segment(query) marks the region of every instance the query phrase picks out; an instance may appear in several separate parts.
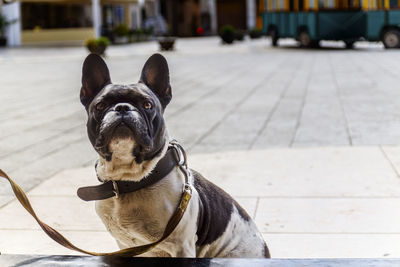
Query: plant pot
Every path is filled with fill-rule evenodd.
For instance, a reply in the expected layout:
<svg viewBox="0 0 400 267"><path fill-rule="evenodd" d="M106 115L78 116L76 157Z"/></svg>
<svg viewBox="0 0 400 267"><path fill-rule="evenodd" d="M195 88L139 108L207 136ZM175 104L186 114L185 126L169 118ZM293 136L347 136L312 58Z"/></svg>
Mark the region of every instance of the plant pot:
<svg viewBox="0 0 400 267"><path fill-rule="evenodd" d="M172 37L161 37L163 38L159 38L158 40L160 47L161 50L164 51L172 50L174 49L174 45L175 41L176 38Z"/></svg>
<svg viewBox="0 0 400 267"><path fill-rule="evenodd" d="M114 43L119 44L124 44L128 43L129 40L128 36L115 36L114 41Z"/></svg>
<svg viewBox="0 0 400 267"><path fill-rule="evenodd" d="M235 34L235 40L239 41L243 41L244 39L244 33L241 31L236 31Z"/></svg>
<svg viewBox="0 0 400 267"><path fill-rule="evenodd" d="M250 30L249 35L251 39L257 39L261 38L263 34L261 30L252 29L254 30Z"/></svg>
<svg viewBox="0 0 400 267"><path fill-rule="evenodd" d="M4 37L0 37L0 47L5 47L7 44L7 39Z"/></svg>
<svg viewBox="0 0 400 267"><path fill-rule="evenodd" d="M234 33L230 34L232 33L228 33L226 34L221 34L221 36L220 36L223 42L227 44L232 44L234 42L235 38L235 34Z"/></svg>
<svg viewBox="0 0 400 267"><path fill-rule="evenodd" d="M97 46L92 46L88 47L88 50L93 53L100 55L104 55L105 51L107 47L102 45L95 45Z"/></svg>

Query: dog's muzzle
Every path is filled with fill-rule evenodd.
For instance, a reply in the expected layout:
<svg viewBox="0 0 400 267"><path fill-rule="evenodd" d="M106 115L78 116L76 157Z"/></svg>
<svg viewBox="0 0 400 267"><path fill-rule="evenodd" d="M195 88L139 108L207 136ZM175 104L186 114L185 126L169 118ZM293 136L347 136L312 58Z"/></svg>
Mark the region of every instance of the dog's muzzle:
<svg viewBox="0 0 400 267"><path fill-rule="evenodd" d="M131 105L126 103L119 103L114 108L109 110L104 116L100 125L99 133L96 139L95 146L96 150L105 154L109 154L108 147L112 139L117 138L133 138L141 152L151 151L153 148L153 140L149 128L150 126L144 115L142 115L138 109Z"/></svg>

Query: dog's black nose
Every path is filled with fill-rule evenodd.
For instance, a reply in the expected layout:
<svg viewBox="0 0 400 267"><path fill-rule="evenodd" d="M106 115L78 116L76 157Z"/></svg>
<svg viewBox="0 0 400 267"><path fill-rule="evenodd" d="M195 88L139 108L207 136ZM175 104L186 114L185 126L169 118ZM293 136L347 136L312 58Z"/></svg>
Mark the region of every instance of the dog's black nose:
<svg viewBox="0 0 400 267"><path fill-rule="evenodd" d="M116 105L114 109L121 114L124 114L128 112L129 111L133 110L133 106L127 103L120 103Z"/></svg>

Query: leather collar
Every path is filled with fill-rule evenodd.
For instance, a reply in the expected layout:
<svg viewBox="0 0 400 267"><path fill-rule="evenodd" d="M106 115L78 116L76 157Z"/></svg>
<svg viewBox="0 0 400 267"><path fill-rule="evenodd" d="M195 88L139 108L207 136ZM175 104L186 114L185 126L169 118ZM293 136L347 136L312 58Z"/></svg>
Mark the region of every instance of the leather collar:
<svg viewBox="0 0 400 267"><path fill-rule="evenodd" d="M85 201L102 200L113 197L118 197L123 194L130 193L134 192L151 185L155 184L169 174L176 165L178 164L176 155L173 148L169 148L166 153L164 157L159 161L153 171L149 175L138 182L128 181L108 181L100 185L94 186L84 187L78 188L77 194L81 199Z"/></svg>

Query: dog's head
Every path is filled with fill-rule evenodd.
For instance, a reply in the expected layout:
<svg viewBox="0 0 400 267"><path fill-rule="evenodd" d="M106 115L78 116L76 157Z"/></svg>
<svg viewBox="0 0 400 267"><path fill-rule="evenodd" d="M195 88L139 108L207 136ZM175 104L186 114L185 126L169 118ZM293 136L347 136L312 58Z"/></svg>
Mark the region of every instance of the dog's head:
<svg viewBox="0 0 400 267"><path fill-rule="evenodd" d="M87 129L89 138L93 146L100 156L100 160L108 162L118 162L122 165L138 166L157 157L167 145L168 139L163 116L164 110L172 98L171 87L169 81L169 72L167 63L164 57L159 54L152 55L145 64L142 70L140 81L134 84L122 85L112 83L107 66L101 57L91 53L84 61L82 73L82 86L80 94L80 98L88 113Z"/></svg>

